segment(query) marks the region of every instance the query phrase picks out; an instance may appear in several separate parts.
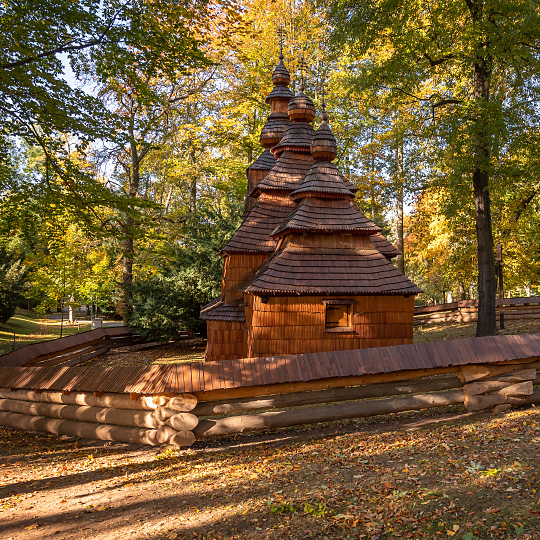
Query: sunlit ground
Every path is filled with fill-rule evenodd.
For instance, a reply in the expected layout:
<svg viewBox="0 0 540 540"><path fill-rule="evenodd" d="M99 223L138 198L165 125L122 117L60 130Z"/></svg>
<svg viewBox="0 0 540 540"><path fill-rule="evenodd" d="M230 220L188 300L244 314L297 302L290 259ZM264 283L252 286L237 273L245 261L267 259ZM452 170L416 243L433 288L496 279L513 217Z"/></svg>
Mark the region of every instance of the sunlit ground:
<svg viewBox="0 0 540 540"><path fill-rule="evenodd" d="M453 339L466 338L475 336L476 328L476 323L459 324L457 323L443 323L439 324L421 327L415 325L414 332L414 343ZM540 318L538 319L523 319L506 321L505 328L501 333L506 334L540 333Z"/></svg>
<svg viewBox="0 0 540 540"><path fill-rule="evenodd" d="M538 452L540 448L540 409L531 408L504 415L470 415L459 407L443 410L416 412L277 431L270 433L230 437L214 442L198 442L187 451L156 449L123 444L100 444L49 435L27 434L0 428L0 537L4 539L41 540L45 538L78 539L199 539L212 540L305 539L362 539L433 538L531 540L540 538L540 477Z"/></svg>

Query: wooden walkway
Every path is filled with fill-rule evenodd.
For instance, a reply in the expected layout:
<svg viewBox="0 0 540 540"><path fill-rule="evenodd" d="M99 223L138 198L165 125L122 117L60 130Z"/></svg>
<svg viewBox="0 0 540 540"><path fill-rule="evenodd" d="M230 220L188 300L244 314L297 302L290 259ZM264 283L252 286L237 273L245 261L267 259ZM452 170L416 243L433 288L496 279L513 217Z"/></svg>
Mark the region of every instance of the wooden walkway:
<svg viewBox="0 0 540 540"><path fill-rule="evenodd" d="M341 386L345 379L350 378L349 384L362 384L361 377L393 373L401 375L408 373L423 376L436 373L457 371L463 365L525 361L535 361L540 359L540 333L532 334L472 338L387 347L263 358L135 367L0 367L0 387L14 389L49 390L67 392L102 392L144 394L176 394L187 392L197 393L251 387L266 387L288 383L296 384L339 379Z"/></svg>

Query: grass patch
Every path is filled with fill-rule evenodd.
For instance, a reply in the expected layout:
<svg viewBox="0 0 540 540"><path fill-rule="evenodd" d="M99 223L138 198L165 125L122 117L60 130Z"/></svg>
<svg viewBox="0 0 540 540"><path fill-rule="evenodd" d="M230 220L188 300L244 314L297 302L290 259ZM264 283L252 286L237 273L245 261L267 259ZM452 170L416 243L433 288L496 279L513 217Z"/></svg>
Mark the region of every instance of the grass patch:
<svg viewBox="0 0 540 540"><path fill-rule="evenodd" d="M475 337L476 329L476 322L463 324L455 323L444 323L425 326L416 326L414 329L414 343L418 343ZM506 329L500 333L505 335L522 334L530 334L540 332L540 319L521 319L517 320L510 320L505 323Z"/></svg>
<svg viewBox="0 0 540 540"><path fill-rule="evenodd" d="M15 343L17 349L29 344L59 338L61 331L61 320L43 318L30 311L26 310L18 309L15 315L4 324L0 324L0 355L5 354L12 351L12 347L15 333ZM79 330L84 331L90 329L90 323L81 323L80 325L64 322L62 332L63 337L77 333Z"/></svg>

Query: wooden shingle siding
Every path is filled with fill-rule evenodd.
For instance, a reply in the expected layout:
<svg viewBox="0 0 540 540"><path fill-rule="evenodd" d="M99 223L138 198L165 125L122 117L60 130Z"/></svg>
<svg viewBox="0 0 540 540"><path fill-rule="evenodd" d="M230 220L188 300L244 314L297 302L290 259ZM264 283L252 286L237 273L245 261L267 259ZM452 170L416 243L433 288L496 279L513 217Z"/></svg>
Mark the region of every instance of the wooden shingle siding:
<svg viewBox="0 0 540 540"><path fill-rule="evenodd" d="M265 304L260 297L254 296L250 301L250 318L247 323L250 329L248 341L248 356L253 357L277 354L296 354L320 351L331 351L405 344L412 342L412 311L414 304L414 297L388 296L384 297L354 296L352 323L350 331L334 333L328 331L325 322L325 304L326 296L314 296L295 298L269 297ZM337 303L340 298L334 298Z"/></svg>
<svg viewBox="0 0 540 540"><path fill-rule="evenodd" d="M301 90L292 98L287 86L290 77L281 59L273 74L274 90L267 99L273 109L261 133L261 144L267 148L277 142L271 151L278 158L269 171L265 168L273 162L267 151L248 170L248 189L244 221L221 252L224 258L221 298L202 309L201 315L209 321L207 360L234 358L243 342L243 355L249 357L271 354L289 354L322 351L335 351L409 342L412 336L412 299L402 311L393 307L393 298L406 295L411 297L421 291L388 261L399 252L380 234L380 228L366 218L353 201L357 189L331 162L337 154L337 145L324 113L316 134L311 125L316 112L313 103ZM358 306L347 308L346 325L341 328L326 328L326 312L321 297L327 298L342 295L349 297L362 295L389 296L374 310L363 309L360 319L356 314ZM242 334L236 324L241 323L241 310L246 318ZM381 316L384 311L392 311L392 316ZM384 251L384 255L375 247L374 243ZM280 297L276 302L270 299L274 296Z"/></svg>

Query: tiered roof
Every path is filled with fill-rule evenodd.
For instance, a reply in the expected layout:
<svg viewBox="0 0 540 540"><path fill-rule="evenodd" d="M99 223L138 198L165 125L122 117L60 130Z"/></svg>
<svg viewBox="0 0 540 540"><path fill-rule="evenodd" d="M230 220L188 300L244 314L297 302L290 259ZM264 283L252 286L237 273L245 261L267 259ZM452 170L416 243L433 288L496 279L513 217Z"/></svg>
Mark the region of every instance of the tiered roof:
<svg viewBox="0 0 540 540"><path fill-rule="evenodd" d="M302 184L307 173L313 164L310 147L315 132L309 123L313 120L315 110L312 101L303 93L302 88L289 103L288 112L291 121L281 142L286 141L285 147L279 143L271 150L278 159L274 167L256 187L251 195L258 198L255 205L240 227L222 250L222 253L273 253L277 244L271 233L289 214L296 204L287 196ZM284 67L280 57L279 76L274 79L282 83L287 79L283 74Z"/></svg>
<svg viewBox="0 0 540 540"><path fill-rule="evenodd" d="M327 123L327 115L323 112L321 126L314 136L310 149L316 162L310 169L303 182L289 197L298 203L294 210L274 231L274 237L284 237L282 247L262 265L244 292L259 295L311 295L315 294L378 295L388 295L419 294L420 290L368 241L353 239L358 236L368 237L380 233L380 229L365 216L352 201L354 197L346 185L340 172L330 161L336 157L337 149L335 140ZM328 240L324 240L325 235L333 235Z"/></svg>
<svg viewBox="0 0 540 540"><path fill-rule="evenodd" d="M254 279L244 290L247 293L263 296L318 295L410 295L421 293L419 289L376 249L334 248L313 248L309 246L297 246L289 244L261 266Z"/></svg>
<svg viewBox="0 0 540 540"><path fill-rule="evenodd" d="M248 178L247 194L245 204L244 217L245 219L255 204L255 199L252 195L255 185L250 171L269 171L276 165L276 158L269 150L280 142L290 123L287 113L276 110L279 102L283 102L288 103L293 96L288 86L290 79L290 75L283 62L283 53L279 54L279 62L273 72L272 79L274 85L274 89L267 97L265 102L271 104L272 110L265 125L262 129L260 137L260 141L265 150L247 170Z"/></svg>

